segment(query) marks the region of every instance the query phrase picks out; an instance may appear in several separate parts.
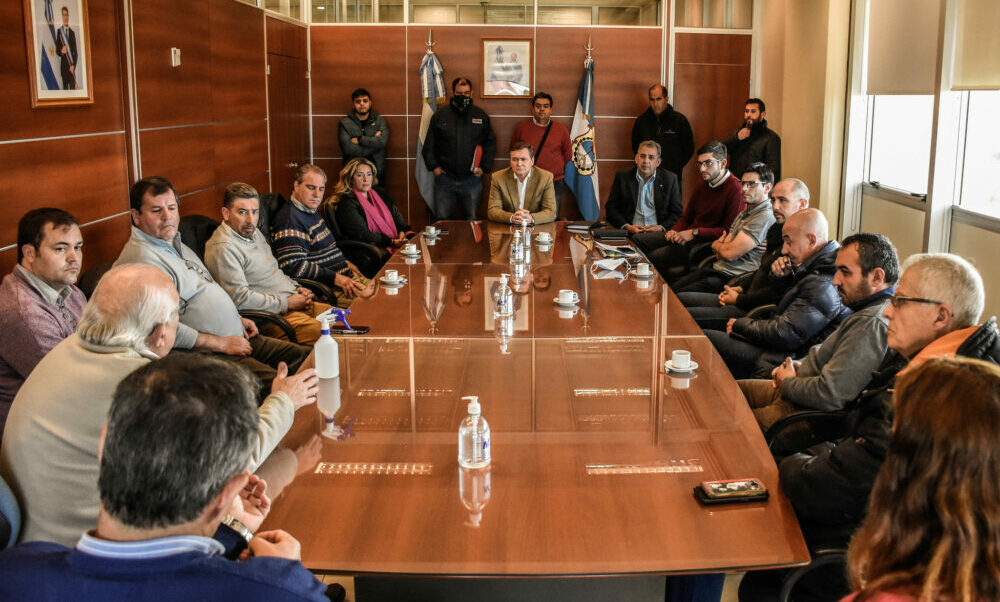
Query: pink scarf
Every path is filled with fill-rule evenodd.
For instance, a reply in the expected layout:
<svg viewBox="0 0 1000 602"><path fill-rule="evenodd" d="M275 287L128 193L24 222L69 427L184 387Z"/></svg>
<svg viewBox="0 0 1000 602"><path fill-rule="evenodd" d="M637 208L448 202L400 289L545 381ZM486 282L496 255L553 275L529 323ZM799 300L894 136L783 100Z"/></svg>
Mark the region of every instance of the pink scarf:
<svg viewBox="0 0 1000 602"><path fill-rule="evenodd" d="M358 189L354 191L365 213L368 228L373 232L380 233L392 239L398 235L394 222L386 204L375 191L374 189L369 189L367 199ZM390 252L394 248L390 246L389 248Z"/></svg>

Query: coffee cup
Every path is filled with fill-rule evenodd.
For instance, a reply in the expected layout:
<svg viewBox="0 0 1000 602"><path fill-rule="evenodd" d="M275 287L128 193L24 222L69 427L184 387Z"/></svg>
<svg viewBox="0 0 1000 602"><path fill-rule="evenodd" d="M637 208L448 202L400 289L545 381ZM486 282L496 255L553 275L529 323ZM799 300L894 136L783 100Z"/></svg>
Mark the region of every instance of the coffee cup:
<svg viewBox="0 0 1000 602"><path fill-rule="evenodd" d="M670 379L672 388L681 390L690 388L690 378L684 378L671 376Z"/></svg>
<svg viewBox="0 0 1000 602"><path fill-rule="evenodd" d="M650 290L653 286L653 281L646 279L636 279L634 280L637 290L646 291Z"/></svg>
<svg viewBox="0 0 1000 602"><path fill-rule="evenodd" d="M426 225L425 231L428 236L435 236L437 235L438 231L437 227L432 225L428 225L427 227Z"/></svg>
<svg viewBox="0 0 1000 602"><path fill-rule="evenodd" d="M647 276L651 274L650 269L650 264L643 262L639 262L641 263L636 264L635 270L637 275L642 276Z"/></svg>
<svg viewBox="0 0 1000 602"><path fill-rule="evenodd" d="M403 252L407 254L415 254L417 251L416 245L411 242L407 242L403 248Z"/></svg>
<svg viewBox="0 0 1000 602"><path fill-rule="evenodd" d="M552 243L552 236L547 232L541 232L536 235L536 239L539 244L544 245Z"/></svg>
<svg viewBox="0 0 1000 602"><path fill-rule="evenodd" d="M564 309L560 308L558 311L559 317L562 319L570 319L574 317L578 312L578 308L572 308Z"/></svg>
<svg viewBox="0 0 1000 602"><path fill-rule="evenodd" d="M569 304L576 303L578 299L578 296L576 292L570 289L561 289L558 294L558 299L559 303L564 304Z"/></svg>
<svg viewBox="0 0 1000 602"><path fill-rule="evenodd" d="M384 279L386 282L393 283L398 281L399 279L398 271L396 270L390 269L385 271Z"/></svg>
<svg viewBox="0 0 1000 602"><path fill-rule="evenodd" d="M398 293L401 287L386 287L382 290L384 290L386 295L390 296L394 296L399 294Z"/></svg>
<svg viewBox="0 0 1000 602"><path fill-rule="evenodd" d="M690 351L684 350L676 350L672 352L671 359L672 367L677 370L689 370L691 366L691 356Z"/></svg>

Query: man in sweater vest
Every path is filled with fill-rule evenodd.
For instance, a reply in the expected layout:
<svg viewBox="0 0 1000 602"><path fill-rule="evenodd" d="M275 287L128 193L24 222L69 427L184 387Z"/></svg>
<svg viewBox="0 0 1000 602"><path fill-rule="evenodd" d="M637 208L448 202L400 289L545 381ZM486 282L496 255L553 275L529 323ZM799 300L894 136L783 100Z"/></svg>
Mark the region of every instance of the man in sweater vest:
<svg viewBox="0 0 1000 602"><path fill-rule="evenodd" d="M333 286L337 305L347 308L357 296L368 297L374 294L374 283L367 280L353 263L348 261L338 246L336 240L318 210L323 201L327 180L326 173L316 165L306 164L299 167L295 180L291 200L274 214L272 228L272 246L279 265L284 273L293 278L309 278Z"/></svg>
<svg viewBox="0 0 1000 602"><path fill-rule="evenodd" d="M228 186L224 194L222 213L223 221L205 244L205 264L213 276L232 298L239 310L259 310L280 314L293 326L299 344L313 345L319 337L321 325L314 317L330 309L329 305L313 301L313 292L301 286L282 272L266 238L257 226L259 215L259 194L251 185L243 183L235 183ZM262 333L275 338L287 339L287 335L278 327L268 323L260 326Z"/></svg>
<svg viewBox="0 0 1000 602"><path fill-rule="evenodd" d="M39 361L54 347L74 331L86 300L83 294L75 285L81 269L83 240L76 218L63 210L51 208L40 208L27 212L18 223L17 244L17 264L0 285L0 435L16 393Z"/></svg>
<svg viewBox="0 0 1000 602"><path fill-rule="evenodd" d="M198 600L217 599L285 601L326 601L324 586L300 564L300 543L283 531L256 532L271 507L264 482L245 471L257 436L256 381L247 370L202 354L173 354L142 366L124 378L116 387L102 438L98 486L101 505L94 530L83 533L74 548L46 542L25 543L0 554L0 598L12 600ZM335 599L344 599L341 589Z"/></svg>

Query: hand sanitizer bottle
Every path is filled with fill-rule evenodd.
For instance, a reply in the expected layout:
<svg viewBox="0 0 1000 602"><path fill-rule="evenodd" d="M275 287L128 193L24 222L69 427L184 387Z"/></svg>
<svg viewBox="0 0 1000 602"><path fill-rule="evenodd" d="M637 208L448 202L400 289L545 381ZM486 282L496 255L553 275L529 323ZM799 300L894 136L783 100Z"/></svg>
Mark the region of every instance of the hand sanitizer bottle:
<svg viewBox="0 0 1000 602"><path fill-rule="evenodd" d="M329 324L330 318L329 313L322 313L319 318L321 325L321 336L314 345L315 363L315 368L317 373L317 377L321 379L326 379L339 377L339 352L338 343L332 338Z"/></svg>
<svg viewBox="0 0 1000 602"><path fill-rule="evenodd" d="M468 406L468 415L459 426L458 435L459 448L458 455L458 462L461 467L473 469L488 466L491 460L490 439L490 430L486 421L481 415L480 405L476 396L468 396L461 399L469 401Z"/></svg>

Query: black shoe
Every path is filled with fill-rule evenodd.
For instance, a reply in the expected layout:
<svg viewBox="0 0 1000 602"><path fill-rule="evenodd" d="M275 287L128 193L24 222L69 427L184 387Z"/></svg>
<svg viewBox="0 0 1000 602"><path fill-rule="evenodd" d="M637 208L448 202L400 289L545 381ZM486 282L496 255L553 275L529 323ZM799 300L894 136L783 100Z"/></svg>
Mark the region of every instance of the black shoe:
<svg viewBox="0 0 1000 602"><path fill-rule="evenodd" d="M332 602L344 602L346 595L346 591L344 587L338 583L328 584L325 593L326 597Z"/></svg>

